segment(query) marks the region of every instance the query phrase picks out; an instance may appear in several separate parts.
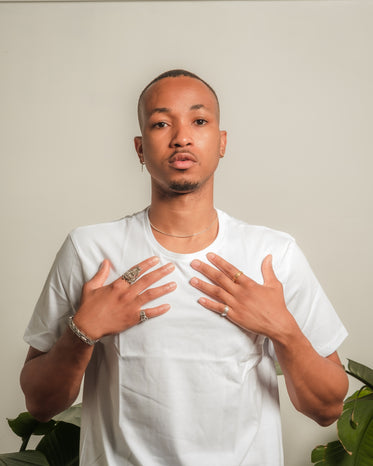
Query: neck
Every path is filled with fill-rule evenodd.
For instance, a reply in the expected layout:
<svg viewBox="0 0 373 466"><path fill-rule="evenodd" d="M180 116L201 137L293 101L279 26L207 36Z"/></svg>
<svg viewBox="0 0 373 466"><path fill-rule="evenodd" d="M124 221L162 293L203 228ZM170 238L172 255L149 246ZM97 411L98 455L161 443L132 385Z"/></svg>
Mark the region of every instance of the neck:
<svg viewBox="0 0 373 466"><path fill-rule="evenodd" d="M174 252L185 253L195 252L205 248L215 240L218 230L218 221L215 221L217 216L216 210L214 209L212 191L203 194L194 192L180 195L166 195L152 191L152 200L149 212L149 220L154 226L153 233L158 242L164 247Z"/></svg>

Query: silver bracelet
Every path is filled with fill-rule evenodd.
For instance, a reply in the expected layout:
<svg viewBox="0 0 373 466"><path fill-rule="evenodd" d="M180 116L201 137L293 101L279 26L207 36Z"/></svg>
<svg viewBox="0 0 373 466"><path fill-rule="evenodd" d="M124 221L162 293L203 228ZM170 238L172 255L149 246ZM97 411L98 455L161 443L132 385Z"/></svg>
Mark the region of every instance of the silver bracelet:
<svg viewBox="0 0 373 466"><path fill-rule="evenodd" d="M70 316L68 319L68 323L69 327L76 336L85 343L91 346L92 346L99 341L99 339L95 340L94 340L90 338L77 327L73 321L74 316Z"/></svg>

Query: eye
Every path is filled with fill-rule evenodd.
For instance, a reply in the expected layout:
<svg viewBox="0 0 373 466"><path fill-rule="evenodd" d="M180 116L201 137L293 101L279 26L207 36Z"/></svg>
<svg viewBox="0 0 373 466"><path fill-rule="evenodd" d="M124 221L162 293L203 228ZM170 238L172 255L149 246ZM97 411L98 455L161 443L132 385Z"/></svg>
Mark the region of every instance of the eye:
<svg viewBox="0 0 373 466"><path fill-rule="evenodd" d="M162 121L155 123L151 126L154 128L163 128L167 126L168 126L166 122Z"/></svg>
<svg viewBox="0 0 373 466"><path fill-rule="evenodd" d="M207 124L207 120L206 120L202 118L198 118L200 119L195 120L195 124L198 126L202 126L206 124Z"/></svg>

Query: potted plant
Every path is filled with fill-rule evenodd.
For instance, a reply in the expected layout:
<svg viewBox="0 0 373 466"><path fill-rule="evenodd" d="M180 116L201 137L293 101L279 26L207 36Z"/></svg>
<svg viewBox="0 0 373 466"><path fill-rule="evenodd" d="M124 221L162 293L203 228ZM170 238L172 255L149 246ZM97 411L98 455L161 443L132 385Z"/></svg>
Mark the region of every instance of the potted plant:
<svg viewBox="0 0 373 466"><path fill-rule="evenodd" d="M360 381L364 384L359 390L345 400L342 414L337 422L338 440L317 447L312 451L311 460L316 466L373 466L373 370L361 364L348 359L348 369L346 372Z"/></svg>
<svg viewBox="0 0 373 466"><path fill-rule="evenodd" d="M0 454L0 465L13 466L18 466L22 464L44 466L79 466L79 447L81 404L73 406L46 423L41 423L31 416L28 412L23 412L16 419L7 420L12 431L22 439L22 443L19 452ZM28 450L27 446L32 435L43 436L34 450Z"/></svg>

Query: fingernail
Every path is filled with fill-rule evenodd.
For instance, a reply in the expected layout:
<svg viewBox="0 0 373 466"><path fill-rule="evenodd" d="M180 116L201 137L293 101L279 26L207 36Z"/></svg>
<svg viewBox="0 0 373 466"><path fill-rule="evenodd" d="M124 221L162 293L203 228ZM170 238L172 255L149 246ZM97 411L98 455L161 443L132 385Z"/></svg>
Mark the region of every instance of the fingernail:
<svg viewBox="0 0 373 466"><path fill-rule="evenodd" d="M195 261L194 259L191 263L191 267L192 266L195 268L199 268L201 266L201 262L200 261L195 259Z"/></svg>
<svg viewBox="0 0 373 466"><path fill-rule="evenodd" d="M159 262L159 257L155 256L151 258L150 259L150 264L155 264Z"/></svg>
<svg viewBox="0 0 373 466"><path fill-rule="evenodd" d="M193 285L197 285L199 281L197 278L193 277L190 281L191 284Z"/></svg>
<svg viewBox="0 0 373 466"><path fill-rule="evenodd" d="M170 310L171 306L169 304L165 304L160 306L160 310L161 312L165 312L169 310Z"/></svg>
<svg viewBox="0 0 373 466"><path fill-rule="evenodd" d="M170 271L175 269L175 267L173 263L170 263L166 265L165 268L167 271Z"/></svg>
<svg viewBox="0 0 373 466"><path fill-rule="evenodd" d="M176 282L172 282L168 284L167 287L168 290L176 289L177 285Z"/></svg>
<svg viewBox="0 0 373 466"><path fill-rule="evenodd" d="M207 257L209 260L213 259L211 260L215 259L216 255L213 253L207 253Z"/></svg>

